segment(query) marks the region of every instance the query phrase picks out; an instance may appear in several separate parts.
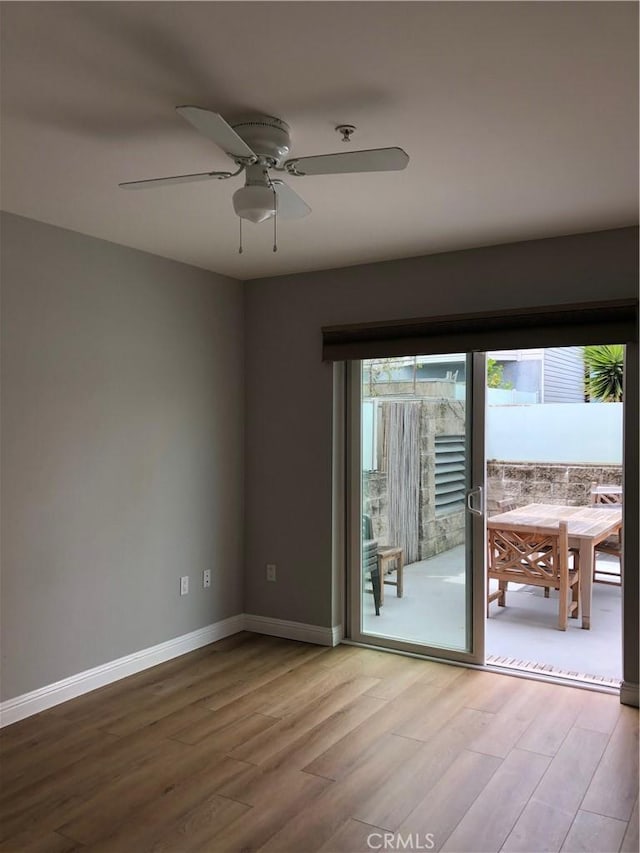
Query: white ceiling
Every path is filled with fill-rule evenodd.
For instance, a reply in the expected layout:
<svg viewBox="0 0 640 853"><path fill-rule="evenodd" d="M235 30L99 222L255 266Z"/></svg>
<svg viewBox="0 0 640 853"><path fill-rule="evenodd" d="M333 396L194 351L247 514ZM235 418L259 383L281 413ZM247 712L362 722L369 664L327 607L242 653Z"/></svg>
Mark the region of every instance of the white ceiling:
<svg viewBox="0 0 640 853"><path fill-rule="evenodd" d="M460 3L382 2L268 2L16 3L2 3L2 206L5 210L244 279L627 225L638 219L638 4L607 2ZM333 129L340 122L358 126L351 149L401 145L412 158L406 172L287 178L314 210L305 220L279 223L279 253L272 253L272 225L245 225L245 254L237 255L238 225L230 200L242 178L129 192L118 189L117 182L232 167L220 151L175 114L173 106L190 102L222 113L227 119L251 109L279 116L291 124L294 156L349 150Z"/></svg>

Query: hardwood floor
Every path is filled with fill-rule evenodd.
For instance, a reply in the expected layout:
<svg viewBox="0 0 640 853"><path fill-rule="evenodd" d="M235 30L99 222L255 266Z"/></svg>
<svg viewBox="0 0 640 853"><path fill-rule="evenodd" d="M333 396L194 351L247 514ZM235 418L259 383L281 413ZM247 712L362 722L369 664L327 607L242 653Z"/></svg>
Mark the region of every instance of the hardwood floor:
<svg viewBox="0 0 640 853"><path fill-rule="evenodd" d="M82 850L133 853L148 851L261 851L273 853L358 853L375 850L512 851L638 851L638 714L615 697L346 646L329 649L245 632L86 695L4 729L0 735L0 853L69 853Z"/></svg>

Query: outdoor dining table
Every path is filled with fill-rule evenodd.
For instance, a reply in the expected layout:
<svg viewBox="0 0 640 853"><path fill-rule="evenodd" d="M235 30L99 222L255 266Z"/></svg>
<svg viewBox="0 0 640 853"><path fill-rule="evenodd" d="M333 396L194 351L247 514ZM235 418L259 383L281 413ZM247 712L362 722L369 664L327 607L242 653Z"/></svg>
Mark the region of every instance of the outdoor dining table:
<svg viewBox="0 0 640 853"><path fill-rule="evenodd" d="M579 549L581 584L581 598L582 628L590 630L590 623L595 546L610 536L619 532L622 526L622 506L613 506L598 508L591 506L571 506L544 504L531 504L510 511L491 516L487 521L487 527L507 529L511 526L555 527L562 521L566 521L568 525L569 547Z"/></svg>

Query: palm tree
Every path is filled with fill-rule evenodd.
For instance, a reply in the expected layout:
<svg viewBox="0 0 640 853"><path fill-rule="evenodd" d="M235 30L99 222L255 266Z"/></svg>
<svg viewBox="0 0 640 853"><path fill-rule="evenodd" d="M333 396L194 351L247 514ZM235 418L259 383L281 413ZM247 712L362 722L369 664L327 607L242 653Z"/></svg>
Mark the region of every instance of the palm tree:
<svg viewBox="0 0 640 853"><path fill-rule="evenodd" d="M612 345L593 345L584 347L585 375L585 390L590 398L602 402L623 402L623 394L624 348L622 344Z"/></svg>

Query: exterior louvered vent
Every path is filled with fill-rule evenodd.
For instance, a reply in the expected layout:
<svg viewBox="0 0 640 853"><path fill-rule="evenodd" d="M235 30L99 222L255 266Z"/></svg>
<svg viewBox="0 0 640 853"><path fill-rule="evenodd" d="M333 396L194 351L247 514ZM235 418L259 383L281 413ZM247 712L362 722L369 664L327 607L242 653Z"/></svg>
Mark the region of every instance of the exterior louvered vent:
<svg viewBox="0 0 640 853"><path fill-rule="evenodd" d="M456 512L464 508L465 494L465 436L440 435L435 437L435 499L436 515L442 515Z"/></svg>

